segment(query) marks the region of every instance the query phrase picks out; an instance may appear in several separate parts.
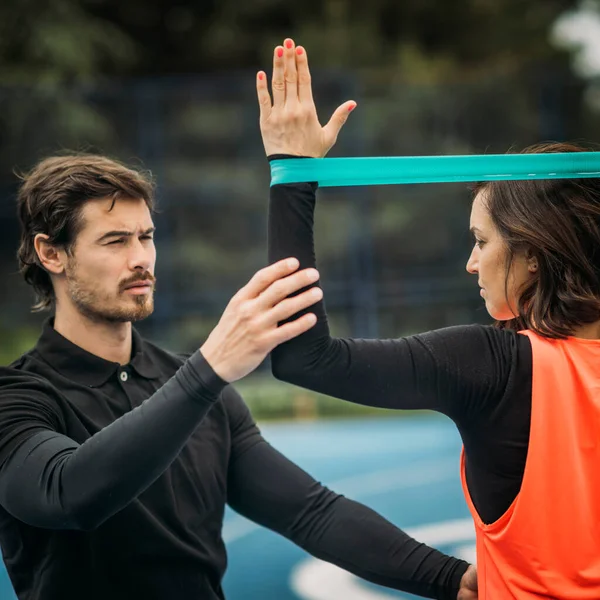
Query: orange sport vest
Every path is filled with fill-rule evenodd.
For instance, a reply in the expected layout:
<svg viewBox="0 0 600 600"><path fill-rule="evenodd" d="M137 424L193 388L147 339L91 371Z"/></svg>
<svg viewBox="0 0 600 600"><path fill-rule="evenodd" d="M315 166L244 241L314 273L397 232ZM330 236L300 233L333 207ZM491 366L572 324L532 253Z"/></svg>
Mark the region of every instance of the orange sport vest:
<svg viewBox="0 0 600 600"><path fill-rule="evenodd" d="M464 452L461 461L462 484L466 499L475 522L479 592L479 600L540 599L567 600L600 600L600 341L570 338L566 340L548 340L529 331L523 331L531 340L533 356L532 407L529 447L522 485L519 494L504 515L492 524L484 524L479 517L468 492L465 473Z"/></svg>

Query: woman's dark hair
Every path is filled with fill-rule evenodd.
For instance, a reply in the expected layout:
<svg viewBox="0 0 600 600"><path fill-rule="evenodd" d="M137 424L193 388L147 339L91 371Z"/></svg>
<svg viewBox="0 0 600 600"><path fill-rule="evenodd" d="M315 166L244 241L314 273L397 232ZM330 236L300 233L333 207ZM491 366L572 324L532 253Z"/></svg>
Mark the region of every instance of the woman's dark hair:
<svg viewBox="0 0 600 600"><path fill-rule="evenodd" d="M527 250L537 259L538 267L534 277L520 291L515 319L496 323L499 327L519 330L530 329L548 338L563 338L573 334L576 327L600 320L600 178L478 182L473 188L474 195L484 191L483 200L495 225L508 247L507 262L507 275L514 256L519 251ZM528 147L522 153L580 152L588 149L571 143L546 143Z"/></svg>
<svg viewBox="0 0 600 600"><path fill-rule="evenodd" d="M20 245L17 253L20 271L36 292L37 301L33 308L35 312L53 307L55 297L52 282L48 273L41 264L34 245L36 234L46 234L50 243L64 248L70 253L82 225L81 212L86 202L96 199L109 198L115 202L120 198L143 199L152 211L154 207L154 186L150 174L130 168L119 162L103 156L82 154L50 157L37 164L28 174L21 176L22 181L18 195L18 214L20 225Z"/></svg>

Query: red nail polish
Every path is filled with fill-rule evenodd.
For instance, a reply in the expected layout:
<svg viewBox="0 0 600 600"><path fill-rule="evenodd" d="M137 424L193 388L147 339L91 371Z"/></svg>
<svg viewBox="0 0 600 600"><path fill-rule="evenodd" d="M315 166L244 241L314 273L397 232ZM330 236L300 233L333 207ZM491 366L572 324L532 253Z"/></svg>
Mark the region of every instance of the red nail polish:
<svg viewBox="0 0 600 600"><path fill-rule="evenodd" d="M349 106L348 109L349 112L353 111L356 107L356 104L353 104Z"/></svg>
<svg viewBox="0 0 600 600"><path fill-rule="evenodd" d="M277 51L277 55L280 59L283 55L283 48L278 48Z"/></svg>
<svg viewBox="0 0 600 600"><path fill-rule="evenodd" d="M287 40L286 43L286 47L289 49L291 49L293 45L293 42L291 40Z"/></svg>
<svg viewBox="0 0 600 600"><path fill-rule="evenodd" d="M296 50L296 51L298 55L302 55L303 54L303 50L302 47L298 47Z"/></svg>
<svg viewBox="0 0 600 600"><path fill-rule="evenodd" d="M264 75L263 73L259 73L258 76L259 80L263 81L262 80L264 79Z"/></svg>

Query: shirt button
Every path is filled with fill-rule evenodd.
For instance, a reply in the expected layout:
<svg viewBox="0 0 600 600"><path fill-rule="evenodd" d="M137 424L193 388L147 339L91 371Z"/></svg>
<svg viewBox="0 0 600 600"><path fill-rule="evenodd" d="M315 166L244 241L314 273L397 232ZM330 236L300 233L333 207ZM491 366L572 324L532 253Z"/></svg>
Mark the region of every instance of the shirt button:
<svg viewBox="0 0 600 600"><path fill-rule="evenodd" d="M128 379L128 373L125 371L121 371L120 373L120 377L121 381L126 382Z"/></svg>

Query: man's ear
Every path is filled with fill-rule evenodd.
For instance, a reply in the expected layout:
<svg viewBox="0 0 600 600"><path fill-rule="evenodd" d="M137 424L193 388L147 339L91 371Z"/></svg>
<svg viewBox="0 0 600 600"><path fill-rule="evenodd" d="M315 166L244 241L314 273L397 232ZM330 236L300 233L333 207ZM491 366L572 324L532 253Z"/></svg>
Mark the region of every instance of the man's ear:
<svg viewBox="0 0 600 600"><path fill-rule="evenodd" d="M48 235L39 233L34 237L34 246L39 260L42 266L51 274L57 275L63 273L65 268L64 261L65 255L64 251L59 250L56 246L50 243Z"/></svg>

